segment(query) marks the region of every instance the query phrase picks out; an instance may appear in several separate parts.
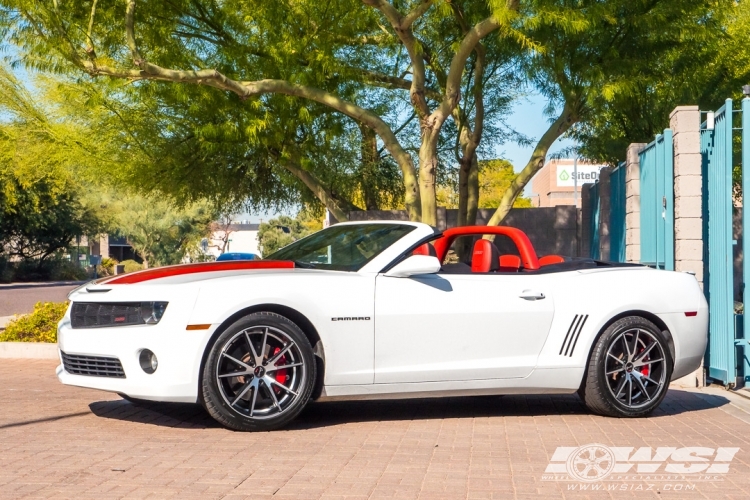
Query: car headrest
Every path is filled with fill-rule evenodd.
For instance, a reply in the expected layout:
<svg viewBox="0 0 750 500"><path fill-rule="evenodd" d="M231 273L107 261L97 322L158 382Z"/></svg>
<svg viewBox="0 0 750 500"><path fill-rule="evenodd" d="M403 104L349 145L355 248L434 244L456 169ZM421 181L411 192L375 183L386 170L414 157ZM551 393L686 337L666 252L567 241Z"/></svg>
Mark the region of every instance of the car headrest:
<svg viewBox="0 0 750 500"><path fill-rule="evenodd" d="M437 253L433 245L429 243L424 243L415 249L412 253L412 255L421 255L437 257Z"/></svg>
<svg viewBox="0 0 750 500"><path fill-rule="evenodd" d="M499 251L495 245L490 241L485 239L479 239L474 244L471 269L473 273L483 273L498 270L499 268Z"/></svg>
<svg viewBox="0 0 750 500"><path fill-rule="evenodd" d="M544 266L554 264L565 262L564 257L557 255L548 255L538 259L540 266Z"/></svg>
<svg viewBox="0 0 750 500"><path fill-rule="evenodd" d="M514 255L501 255L499 258L499 263L500 271L505 272L515 272L521 269L521 257Z"/></svg>

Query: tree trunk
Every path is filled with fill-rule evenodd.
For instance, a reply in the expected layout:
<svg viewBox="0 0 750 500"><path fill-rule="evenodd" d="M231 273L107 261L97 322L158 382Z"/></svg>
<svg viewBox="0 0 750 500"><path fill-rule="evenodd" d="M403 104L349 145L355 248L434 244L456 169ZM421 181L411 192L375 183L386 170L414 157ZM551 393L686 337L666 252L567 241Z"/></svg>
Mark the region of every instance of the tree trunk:
<svg viewBox="0 0 750 500"><path fill-rule="evenodd" d="M436 183L436 177L438 165L437 145L440 128L428 124L434 120L429 119L423 121L422 130L422 140L419 152L419 179L421 206L421 221L432 226L437 226Z"/></svg>
<svg viewBox="0 0 750 500"><path fill-rule="evenodd" d="M488 222L488 225L499 225L511 209L515 200L530 180L544 165L547 153L550 147L556 139L563 135L578 119L571 109L567 102L558 118L548 129L539 141L528 162L524 168L513 180L502 196L499 207Z"/></svg>
<svg viewBox="0 0 750 500"><path fill-rule="evenodd" d="M470 157L462 156L460 160L459 181L458 225L475 225L478 211L479 195L478 166L478 160L475 149L473 150Z"/></svg>
<svg viewBox="0 0 750 500"><path fill-rule="evenodd" d="M362 123L358 123L361 133L361 171L360 185L366 210L380 210L377 176L379 158L377 146L377 137L374 131Z"/></svg>

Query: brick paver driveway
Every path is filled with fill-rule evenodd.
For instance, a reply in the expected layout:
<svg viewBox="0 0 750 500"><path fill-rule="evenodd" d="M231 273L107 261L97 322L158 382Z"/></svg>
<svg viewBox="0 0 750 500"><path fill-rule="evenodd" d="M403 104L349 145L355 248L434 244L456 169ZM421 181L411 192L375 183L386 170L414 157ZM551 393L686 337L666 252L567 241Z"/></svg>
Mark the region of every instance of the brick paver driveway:
<svg viewBox="0 0 750 500"><path fill-rule="evenodd" d="M627 421L589 415L575 396L481 397L413 401L325 403L311 404L289 430L257 434L232 432L219 427L197 406L156 404L138 407L111 394L61 386L54 377L54 361L4 360L0 362L0 498L338 498L423 498L427 499L492 498L750 498L750 415L721 395L673 391L652 418ZM596 442L611 447L741 447L721 481L602 481L595 483L545 480L545 469L558 446L574 447Z"/></svg>

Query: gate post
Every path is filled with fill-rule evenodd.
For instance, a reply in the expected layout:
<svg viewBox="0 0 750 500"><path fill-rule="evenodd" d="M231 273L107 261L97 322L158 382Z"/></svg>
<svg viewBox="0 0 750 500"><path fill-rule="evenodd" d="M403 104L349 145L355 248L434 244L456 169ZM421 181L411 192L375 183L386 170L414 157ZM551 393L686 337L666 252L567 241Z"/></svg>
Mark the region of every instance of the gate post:
<svg viewBox="0 0 750 500"><path fill-rule="evenodd" d="M673 132L674 158L674 189L675 271L688 271L694 273L699 284L703 289L703 231L702 208L702 162L700 140L700 112L698 106L678 106L670 113L670 127ZM704 387L704 369L701 363L701 367L691 374L673 382L675 386L690 387Z"/></svg>
<svg viewBox="0 0 750 500"><path fill-rule="evenodd" d="M703 231L702 208L702 162L700 146L700 112L698 106L678 106L670 113L670 127L673 132L674 156L674 188L675 270L693 272L701 287L703 287Z"/></svg>
<svg viewBox="0 0 750 500"><path fill-rule="evenodd" d="M625 167L626 171L625 185L626 207L625 225L626 235L626 262L636 263L640 262L640 159L639 154L647 144L644 143L634 143L629 145L626 156L626 163Z"/></svg>

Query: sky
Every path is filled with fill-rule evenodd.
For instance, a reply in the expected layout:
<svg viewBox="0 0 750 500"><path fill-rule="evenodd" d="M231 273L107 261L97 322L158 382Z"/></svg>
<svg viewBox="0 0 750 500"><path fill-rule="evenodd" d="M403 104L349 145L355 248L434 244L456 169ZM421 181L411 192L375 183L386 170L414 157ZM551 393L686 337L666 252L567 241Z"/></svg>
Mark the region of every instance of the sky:
<svg viewBox="0 0 750 500"><path fill-rule="evenodd" d="M518 131L532 139L534 144L542 136L549 126L548 118L543 112L546 105L546 99L539 95L532 95L527 98L518 101L514 107L511 115L508 119L508 123ZM523 146L513 143L508 143L497 146L494 150L494 156L507 159L513 164L517 172L526 164L535 146ZM258 223L280 214L264 213L262 214L239 214L234 218L238 220L246 220L252 223ZM570 139L558 139L550 149L547 157L577 144ZM526 197L530 195L531 181L524 191ZM483 140L491 143L491 137L484 136ZM294 211L282 214L294 216Z"/></svg>

